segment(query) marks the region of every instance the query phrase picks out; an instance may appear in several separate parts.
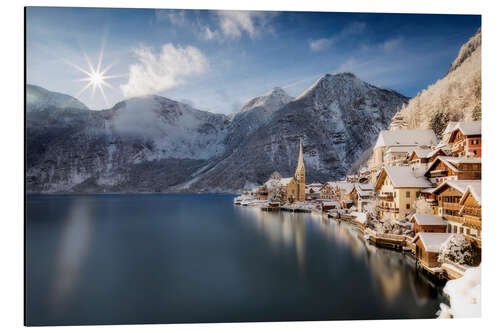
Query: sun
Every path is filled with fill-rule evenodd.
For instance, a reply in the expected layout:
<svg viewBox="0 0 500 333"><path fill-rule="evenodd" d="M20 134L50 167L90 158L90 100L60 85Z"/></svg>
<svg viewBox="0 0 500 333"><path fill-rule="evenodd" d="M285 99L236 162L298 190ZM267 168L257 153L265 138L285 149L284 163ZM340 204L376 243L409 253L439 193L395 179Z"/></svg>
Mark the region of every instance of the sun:
<svg viewBox="0 0 500 333"><path fill-rule="evenodd" d="M104 100L107 107L110 107L104 88L105 87L109 88L113 88L111 84L106 81L115 78L123 77L125 75L107 75L107 73L112 67L115 63L112 63L104 67L102 65L104 45L102 45L96 67L85 52L84 55L88 66L87 70L67 60L64 61L79 71L86 75L86 76L76 81L87 82L76 95L77 98L91 87L91 98L94 99L96 90L99 90Z"/></svg>

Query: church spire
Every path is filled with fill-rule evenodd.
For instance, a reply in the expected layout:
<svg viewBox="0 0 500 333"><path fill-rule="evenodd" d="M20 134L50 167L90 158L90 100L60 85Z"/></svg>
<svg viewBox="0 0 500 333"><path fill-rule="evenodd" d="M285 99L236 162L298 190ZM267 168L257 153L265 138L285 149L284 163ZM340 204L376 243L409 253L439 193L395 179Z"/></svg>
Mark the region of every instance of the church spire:
<svg viewBox="0 0 500 333"><path fill-rule="evenodd" d="M301 137L299 144L299 155L298 162L295 174L295 178L298 180L301 180L305 178L305 167L303 157L303 152L302 139Z"/></svg>

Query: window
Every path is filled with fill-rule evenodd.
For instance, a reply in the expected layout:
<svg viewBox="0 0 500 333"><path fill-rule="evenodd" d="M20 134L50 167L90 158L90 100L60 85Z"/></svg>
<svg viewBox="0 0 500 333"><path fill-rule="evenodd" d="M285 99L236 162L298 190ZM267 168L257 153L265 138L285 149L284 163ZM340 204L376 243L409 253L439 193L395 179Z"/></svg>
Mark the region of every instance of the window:
<svg viewBox="0 0 500 333"><path fill-rule="evenodd" d="M406 197L409 198L410 198L410 193L408 190L406 193Z"/></svg>
<svg viewBox="0 0 500 333"><path fill-rule="evenodd" d="M473 150L473 154L476 155L477 155L478 151L477 153L477 150Z"/></svg>
<svg viewBox="0 0 500 333"><path fill-rule="evenodd" d="M410 204L406 204L406 209L410 209Z"/></svg>

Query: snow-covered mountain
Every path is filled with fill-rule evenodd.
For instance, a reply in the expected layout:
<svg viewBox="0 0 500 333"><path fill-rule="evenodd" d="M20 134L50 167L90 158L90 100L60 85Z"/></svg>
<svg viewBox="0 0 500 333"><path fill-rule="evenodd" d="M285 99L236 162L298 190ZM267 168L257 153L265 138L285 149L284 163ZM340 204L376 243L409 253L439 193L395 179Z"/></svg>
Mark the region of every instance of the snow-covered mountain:
<svg viewBox="0 0 500 333"><path fill-rule="evenodd" d="M379 131L387 126L394 113L406 102L407 98L393 91L377 88L360 80L350 73L324 76L298 98L293 99L280 88L275 88L266 95L257 97L246 103L238 113L228 116L201 111L184 104L160 96L151 96L130 99L119 103L109 110L91 111L84 108L66 107L62 104L54 104L48 112L30 112L34 104L27 104L27 184L29 192L95 192L208 191L212 192L237 190L245 185L263 183L275 169L283 175L292 175L298 155L298 141L301 136L304 140L304 152L308 181L324 181L343 177L352 162L373 143Z"/></svg>
<svg viewBox="0 0 500 333"><path fill-rule="evenodd" d="M74 97L68 95L50 91L41 87L34 85L26 84L26 96L27 112L34 112L41 111L49 109L53 107L64 108L88 109L87 106Z"/></svg>
<svg viewBox="0 0 500 333"><path fill-rule="evenodd" d="M300 96L280 109L274 112L269 122L261 127L252 134L240 145L212 168L189 183L189 189L194 190L214 189L219 190L234 190L249 184L262 184L275 169L285 176L292 176L295 169L298 155L299 139L303 138L307 181L312 182L339 179L345 176L352 163L375 141L379 131L387 127L393 115L409 99L393 91L378 88L362 81L349 72L334 75L326 74Z"/></svg>

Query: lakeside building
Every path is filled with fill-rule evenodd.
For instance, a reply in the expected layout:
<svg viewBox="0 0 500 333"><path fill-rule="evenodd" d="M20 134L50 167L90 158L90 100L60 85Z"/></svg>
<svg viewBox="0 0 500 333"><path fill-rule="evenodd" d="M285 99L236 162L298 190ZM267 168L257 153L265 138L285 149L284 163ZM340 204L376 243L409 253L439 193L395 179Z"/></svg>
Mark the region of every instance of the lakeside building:
<svg viewBox="0 0 500 333"><path fill-rule="evenodd" d="M433 185L438 185L448 180L476 180L481 179L481 158L452 157L450 156L439 156L429 166L425 174L425 175Z"/></svg>
<svg viewBox="0 0 500 333"><path fill-rule="evenodd" d="M451 152L453 156L462 157L481 157L481 121L474 121L472 122L460 122L456 123L450 133L448 143L451 147Z"/></svg>
<svg viewBox="0 0 500 333"><path fill-rule="evenodd" d="M346 200L346 196L351 193L354 187L354 183L352 183L345 181L339 181L337 182L331 181L326 183L321 187L320 194L320 198L324 200L332 200L339 201Z"/></svg>
<svg viewBox="0 0 500 333"><path fill-rule="evenodd" d="M320 199L321 193L321 187L324 185L320 183L311 183L313 184L306 185L306 201L315 201Z"/></svg>
<svg viewBox="0 0 500 333"><path fill-rule="evenodd" d="M302 202L306 200L306 172L303 155L302 139L300 139L299 146L299 155L296 169L294 177L282 178L276 179L271 177L263 186L257 189L257 195L260 200L268 200L270 194L277 188L284 192L285 197L288 202L295 202L297 201Z"/></svg>
<svg viewBox="0 0 500 333"><path fill-rule="evenodd" d="M430 129L414 129L410 130L385 130L380 132L374 147L372 156L368 163L368 169L372 184L376 182L377 172L386 164L384 158L388 150L392 148L398 147L398 150L407 149L407 152L413 149L418 148L429 149L437 144L438 140L434 132ZM386 162L389 164L390 160Z"/></svg>
<svg viewBox="0 0 500 333"><path fill-rule="evenodd" d="M468 238L480 244L482 224L481 209L481 180L449 180L434 189L433 194L437 196L438 206L438 215L444 218L447 222L447 232L464 234Z"/></svg>
<svg viewBox="0 0 500 333"><path fill-rule="evenodd" d="M419 232L413 240L415 247L416 256L419 263L429 270L441 266L441 263L439 263L438 258L440 248L452 235L449 233L441 233L423 232Z"/></svg>
<svg viewBox="0 0 500 333"><path fill-rule="evenodd" d="M410 218L410 222L414 224L414 231L416 235L421 232L442 233L446 233L447 229L447 223L442 217L431 214L416 213Z"/></svg>
<svg viewBox="0 0 500 333"><path fill-rule="evenodd" d="M408 166L384 166L379 176L374 189L377 193L377 206L379 218L390 218L396 220L404 219L414 208L414 204L421 190L427 188L432 187L430 183L425 177L421 176L420 171Z"/></svg>
<svg viewBox="0 0 500 333"><path fill-rule="evenodd" d="M365 210L366 206L373 201L374 197L374 185L372 184L354 183L352 191L348 194L347 199L353 201L353 206L357 208L357 210L361 212Z"/></svg>

